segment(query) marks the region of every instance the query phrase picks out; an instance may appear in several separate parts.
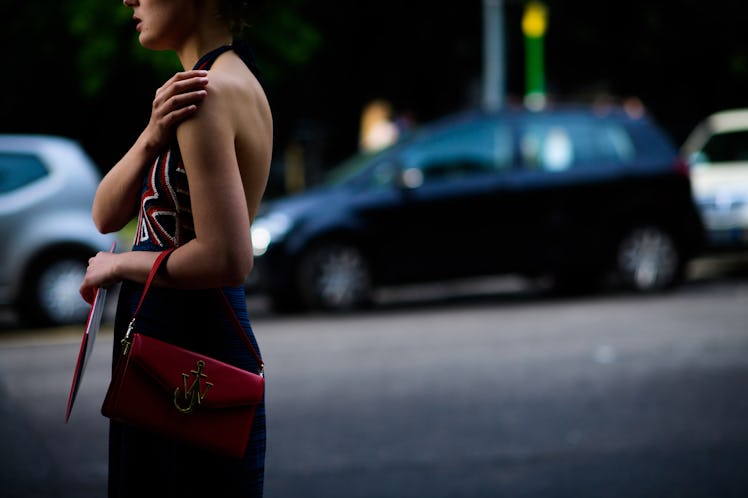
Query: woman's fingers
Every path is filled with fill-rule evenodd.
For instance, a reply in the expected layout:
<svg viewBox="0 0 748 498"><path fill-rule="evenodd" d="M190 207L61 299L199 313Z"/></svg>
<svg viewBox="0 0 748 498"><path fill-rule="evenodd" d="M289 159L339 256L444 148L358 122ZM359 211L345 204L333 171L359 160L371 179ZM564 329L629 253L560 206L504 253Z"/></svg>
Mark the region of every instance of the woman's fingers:
<svg viewBox="0 0 748 498"><path fill-rule="evenodd" d="M188 101L190 96L204 95L206 91L205 89L207 85L207 78L194 78L192 79L183 81L172 84L167 87L163 87L158 91L155 99L154 100L154 105L164 104L175 98L187 95Z"/></svg>
<svg viewBox="0 0 748 498"><path fill-rule="evenodd" d="M166 105L171 112L181 108L200 103L207 94L207 91L202 89L194 91L182 93L173 96L167 101Z"/></svg>
<svg viewBox="0 0 748 498"><path fill-rule="evenodd" d="M162 109L165 125L170 127L180 122L195 113L199 104L208 93L203 90L175 95L170 98L164 105Z"/></svg>
<svg viewBox="0 0 748 498"><path fill-rule="evenodd" d="M157 91L152 104L152 110L149 128L153 130L153 136L157 137L156 143L163 144L167 140L175 126L195 113L200 103L207 94L206 87L208 83L207 71L199 70L191 70L177 73L164 83Z"/></svg>
<svg viewBox="0 0 748 498"><path fill-rule="evenodd" d="M156 93L156 100L163 102L167 101L175 95L183 94L203 90L207 87L208 80L206 71L189 71L176 74L165 83Z"/></svg>

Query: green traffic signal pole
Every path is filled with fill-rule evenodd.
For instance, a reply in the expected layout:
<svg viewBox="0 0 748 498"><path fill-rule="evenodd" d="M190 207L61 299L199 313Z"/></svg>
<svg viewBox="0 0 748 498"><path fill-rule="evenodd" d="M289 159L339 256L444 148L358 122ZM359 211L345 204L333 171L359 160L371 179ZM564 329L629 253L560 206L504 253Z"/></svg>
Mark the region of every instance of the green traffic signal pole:
<svg viewBox="0 0 748 498"><path fill-rule="evenodd" d="M547 23L547 9L543 3L536 1L530 1L526 6L522 21L522 28L525 38L525 72L526 82L525 105L533 109L540 109L544 107L546 99L545 88L544 57L544 39Z"/></svg>
<svg viewBox="0 0 748 498"><path fill-rule="evenodd" d="M526 37L525 41L526 49L526 95L536 94L545 95L544 56L544 41L542 37Z"/></svg>

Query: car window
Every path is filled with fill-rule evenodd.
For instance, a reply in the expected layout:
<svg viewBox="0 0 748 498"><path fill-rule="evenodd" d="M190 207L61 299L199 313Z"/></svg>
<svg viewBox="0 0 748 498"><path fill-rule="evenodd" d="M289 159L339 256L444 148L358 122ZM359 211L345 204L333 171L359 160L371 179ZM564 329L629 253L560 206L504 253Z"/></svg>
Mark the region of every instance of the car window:
<svg viewBox="0 0 748 498"><path fill-rule="evenodd" d="M43 163L35 156L28 154L0 153L0 193L6 193L15 190L31 183L38 179L47 175L47 170Z"/></svg>
<svg viewBox="0 0 748 498"><path fill-rule="evenodd" d="M522 159L522 163L526 169L553 171L561 171L569 168L574 159L574 149L568 132L564 127L554 126L535 125L526 128L520 136L520 152Z"/></svg>
<svg viewBox="0 0 748 498"><path fill-rule="evenodd" d="M519 138L519 147L523 169L553 172L559 172L571 169L605 167L634 159L635 151L631 138L625 128L614 123L602 123L583 120L551 121L546 122L540 118L535 122L529 123L522 128Z"/></svg>
<svg viewBox="0 0 748 498"><path fill-rule="evenodd" d="M402 151L400 158L406 176L416 178L415 184L496 173L509 169L512 163L512 140L510 127L499 123L467 124L449 131L435 134L411 144Z"/></svg>
<svg viewBox="0 0 748 498"><path fill-rule="evenodd" d="M597 138L599 138L598 147L601 158L623 163L633 161L636 157L636 150L633 141L626 128L617 124L609 123L611 124L603 124L596 128L597 134Z"/></svg>
<svg viewBox="0 0 748 498"><path fill-rule="evenodd" d="M731 162L748 161L748 131L736 131L717 134L711 137L704 146L701 152L704 162Z"/></svg>

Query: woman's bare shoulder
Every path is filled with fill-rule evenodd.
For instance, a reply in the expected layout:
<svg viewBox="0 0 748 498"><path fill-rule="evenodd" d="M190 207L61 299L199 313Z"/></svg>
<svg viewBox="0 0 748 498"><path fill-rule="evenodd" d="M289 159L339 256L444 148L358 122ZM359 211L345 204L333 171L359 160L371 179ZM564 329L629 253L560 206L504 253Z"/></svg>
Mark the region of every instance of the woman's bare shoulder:
<svg viewBox="0 0 748 498"><path fill-rule="evenodd" d="M268 100L260 82L241 59L235 53L227 53L215 62L209 74L208 93L203 105L215 105L214 110L218 109L233 129L236 157L248 197L247 202L252 214L263 190L270 165L273 143L273 125L271 109Z"/></svg>
<svg viewBox="0 0 748 498"><path fill-rule="evenodd" d="M257 105L269 107L264 90L258 79L241 59L234 52L229 52L218 58L209 72L209 79L208 88L213 90L220 98L239 99L235 104Z"/></svg>

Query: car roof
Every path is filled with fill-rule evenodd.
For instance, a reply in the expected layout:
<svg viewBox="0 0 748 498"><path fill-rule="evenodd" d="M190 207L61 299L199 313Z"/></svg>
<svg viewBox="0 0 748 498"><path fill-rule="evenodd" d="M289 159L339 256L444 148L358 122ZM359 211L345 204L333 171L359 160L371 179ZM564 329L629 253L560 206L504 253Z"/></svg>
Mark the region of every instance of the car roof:
<svg viewBox="0 0 748 498"><path fill-rule="evenodd" d="M713 114L708 117L707 120L709 128L714 132L721 132L735 130L743 130L748 129L748 108L744 108L742 109L734 109L724 110Z"/></svg>
<svg viewBox="0 0 748 498"><path fill-rule="evenodd" d="M526 107L517 105L508 106L492 111L488 110L474 109L468 110L461 114L472 116L480 115L485 116L500 115L523 116L547 116L576 115L580 116L613 117L625 118L633 116L622 107L615 105L609 105L579 104L569 103L567 104L557 104L551 105L539 110L531 110Z"/></svg>
<svg viewBox="0 0 748 498"><path fill-rule="evenodd" d="M684 141L681 150L684 155L689 155L701 149L712 135L720 133L743 130L748 130L748 108L736 108L734 109L727 109L713 113L697 124L689 134Z"/></svg>
<svg viewBox="0 0 748 498"><path fill-rule="evenodd" d="M553 117L569 117L580 116L598 118L607 118L634 122L639 121L648 121L648 115L644 113L629 112L624 107L616 105L610 105L578 104L571 103L567 104L555 104L540 110L532 110L520 105L508 106L495 110L470 109L448 115L427 124L422 128L433 131L459 123L464 123L502 117L509 118L526 116Z"/></svg>
<svg viewBox="0 0 748 498"><path fill-rule="evenodd" d="M0 147L4 150L21 151L36 150L46 145L55 144L71 144L75 142L72 139L60 136L37 134L0 134Z"/></svg>

